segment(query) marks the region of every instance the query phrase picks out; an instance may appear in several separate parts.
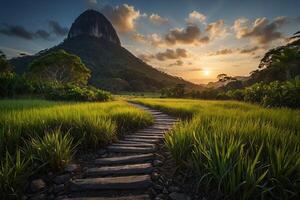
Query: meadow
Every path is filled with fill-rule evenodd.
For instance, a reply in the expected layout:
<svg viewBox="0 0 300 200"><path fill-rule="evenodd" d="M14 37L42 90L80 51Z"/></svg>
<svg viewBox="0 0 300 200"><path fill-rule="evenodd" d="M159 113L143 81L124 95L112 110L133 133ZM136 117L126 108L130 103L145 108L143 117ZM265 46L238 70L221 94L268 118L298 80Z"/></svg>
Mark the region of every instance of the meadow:
<svg viewBox="0 0 300 200"><path fill-rule="evenodd" d="M92 149L106 145L120 137L127 132L144 127L153 123L153 117L148 113L138 109L131 105L123 101L115 101L99 103L93 103L57 102L42 100L27 99L29 100L0 100L0 193L17 195L23 188L24 182L28 176L32 175L32 172L37 170L35 166L49 170L59 171L63 169L65 165L72 161L76 151L84 151L88 149Z"/></svg>
<svg viewBox="0 0 300 200"><path fill-rule="evenodd" d="M250 104L232 101L212 101L198 100L138 98L131 101L159 109L171 115L176 116L182 119L165 137L165 145L175 160L179 169L192 174L192 182L194 182L194 191L204 191L213 198L222 199L298 199L300 188L300 111L282 108L272 109L263 108L257 105Z"/></svg>

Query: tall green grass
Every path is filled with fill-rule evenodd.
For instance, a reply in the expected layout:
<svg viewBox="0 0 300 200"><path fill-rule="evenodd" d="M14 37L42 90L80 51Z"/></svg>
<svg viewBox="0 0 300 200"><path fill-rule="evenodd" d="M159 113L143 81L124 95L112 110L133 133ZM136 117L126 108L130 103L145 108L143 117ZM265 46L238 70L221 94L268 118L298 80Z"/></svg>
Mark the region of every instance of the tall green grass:
<svg viewBox="0 0 300 200"><path fill-rule="evenodd" d="M127 132L144 127L153 123L153 118L148 112L140 110L129 104L123 101L118 101L98 103L69 103L55 102L40 100L0 100L0 185L0 193L12 195L10 194L18 195L20 190L19 183L25 180L19 174L26 174L30 168L26 164L32 165L37 163L41 166L54 170L60 170L71 161L74 155L75 151L93 148L101 147L115 140ZM20 180L16 178L10 180L10 176L19 176ZM15 149L21 149L25 152L22 154ZM5 191L12 191L8 193Z"/></svg>
<svg viewBox="0 0 300 200"><path fill-rule="evenodd" d="M166 145L175 159L179 166L191 170L197 178L194 180L201 189L206 188L208 192L218 198L239 199L299 199L300 183L300 110L278 109L267 109L244 103L228 101L209 101L162 99L137 99L134 101L154 107L159 108L169 113L189 120L179 123L173 130L169 132L165 138Z"/></svg>

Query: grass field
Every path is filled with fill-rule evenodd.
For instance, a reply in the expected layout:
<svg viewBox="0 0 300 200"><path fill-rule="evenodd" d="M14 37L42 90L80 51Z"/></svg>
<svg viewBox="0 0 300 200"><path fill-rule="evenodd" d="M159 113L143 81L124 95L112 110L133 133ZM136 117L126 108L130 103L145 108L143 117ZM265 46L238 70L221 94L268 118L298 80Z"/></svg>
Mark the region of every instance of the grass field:
<svg viewBox="0 0 300 200"><path fill-rule="evenodd" d="M204 190L215 198L242 199L298 199L300 188L300 110L278 109L268 109L253 105L239 102L229 101L213 101L191 100L169 99L148 99L139 98L132 101L144 104L164 111L172 115L185 119L174 128L165 138L165 142L167 147L176 161L178 166L183 170L192 171L195 184L195 190L199 189Z"/></svg>
<svg viewBox="0 0 300 200"><path fill-rule="evenodd" d="M130 131L150 125L153 121L152 116L148 113L138 109L123 101L117 101L101 103L72 103L54 102L42 100L0 100L0 193L15 193L17 188L22 186L26 173L31 170L29 166L32 161L40 163L40 166L45 166L51 169L58 170L62 169L72 158L77 150L96 147L101 147L111 142L126 132Z"/></svg>

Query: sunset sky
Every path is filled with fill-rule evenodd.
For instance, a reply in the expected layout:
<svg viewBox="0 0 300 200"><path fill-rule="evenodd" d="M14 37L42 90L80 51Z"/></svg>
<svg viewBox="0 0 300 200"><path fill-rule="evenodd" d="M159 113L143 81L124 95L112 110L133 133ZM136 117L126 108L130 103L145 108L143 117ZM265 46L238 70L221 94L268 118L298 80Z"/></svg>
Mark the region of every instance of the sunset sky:
<svg viewBox="0 0 300 200"><path fill-rule="evenodd" d="M270 48L286 43L288 37L300 30L300 0L294 0L173 0L126 0L42 0L0 0L0 48L10 58L16 56L20 53L34 54L41 50L56 45L64 40L72 23L84 10L90 8L100 11L112 22L121 40L122 45L144 61L160 70L196 83L207 83L211 81L215 81L218 74L223 73L233 76L244 76L256 69L262 55Z"/></svg>

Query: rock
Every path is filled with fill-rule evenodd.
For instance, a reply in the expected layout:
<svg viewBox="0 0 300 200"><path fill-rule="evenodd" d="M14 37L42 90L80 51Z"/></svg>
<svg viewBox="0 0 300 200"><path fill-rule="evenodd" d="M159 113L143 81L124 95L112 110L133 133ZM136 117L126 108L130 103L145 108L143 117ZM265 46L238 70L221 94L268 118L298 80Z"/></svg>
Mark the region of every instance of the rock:
<svg viewBox="0 0 300 200"><path fill-rule="evenodd" d="M155 160L154 159L153 164L155 167L161 166L163 162L159 160Z"/></svg>
<svg viewBox="0 0 300 200"><path fill-rule="evenodd" d="M104 149L99 149L98 151L97 149L97 154L100 156L104 155L105 153L106 155L106 150Z"/></svg>
<svg viewBox="0 0 300 200"><path fill-rule="evenodd" d="M156 184L152 187L156 190L162 191L164 189L163 186Z"/></svg>
<svg viewBox="0 0 300 200"><path fill-rule="evenodd" d="M157 193L152 187L149 192L150 192L151 196L156 196L157 194Z"/></svg>
<svg viewBox="0 0 300 200"><path fill-rule="evenodd" d="M66 174L58 176L53 179L53 182L57 184L63 184L70 180L70 178L71 178L69 174Z"/></svg>
<svg viewBox="0 0 300 200"><path fill-rule="evenodd" d="M38 195L31 197L30 200L45 200L46 199L46 195L44 194L38 194Z"/></svg>
<svg viewBox="0 0 300 200"><path fill-rule="evenodd" d="M179 192L180 190L178 187L174 186L169 186L168 190L170 193L175 192Z"/></svg>
<svg viewBox="0 0 300 200"><path fill-rule="evenodd" d="M162 200L166 198L165 197L164 194L160 194L154 199L158 200Z"/></svg>
<svg viewBox="0 0 300 200"><path fill-rule="evenodd" d="M68 35L68 39L79 36L87 36L85 35L91 36L105 40L116 44L120 46L120 41L116 32L112 25L106 17L100 13L96 11L92 10L88 10L84 12L83 12L75 21L72 25L69 31Z"/></svg>
<svg viewBox="0 0 300 200"><path fill-rule="evenodd" d="M159 179L160 175L159 173L155 172L154 171L151 175L151 178L155 181Z"/></svg>
<svg viewBox="0 0 300 200"><path fill-rule="evenodd" d="M65 172L69 172L70 173L74 172L79 171L80 167L78 164L70 164L65 167Z"/></svg>
<svg viewBox="0 0 300 200"><path fill-rule="evenodd" d="M169 195L170 199L175 200L191 200L191 198L187 195L183 193L173 192Z"/></svg>
<svg viewBox="0 0 300 200"><path fill-rule="evenodd" d="M30 185L30 190L35 193L36 192L38 192L42 190L46 187L46 183L41 179L35 179L37 180L33 180Z"/></svg>
<svg viewBox="0 0 300 200"><path fill-rule="evenodd" d="M163 194L168 194L169 193L167 189L165 187L163 190Z"/></svg>
<svg viewBox="0 0 300 200"><path fill-rule="evenodd" d="M56 185L54 186L54 190L53 190L55 194L57 194L63 191L64 191L64 184L59 184L61 185Z"/></svg>

